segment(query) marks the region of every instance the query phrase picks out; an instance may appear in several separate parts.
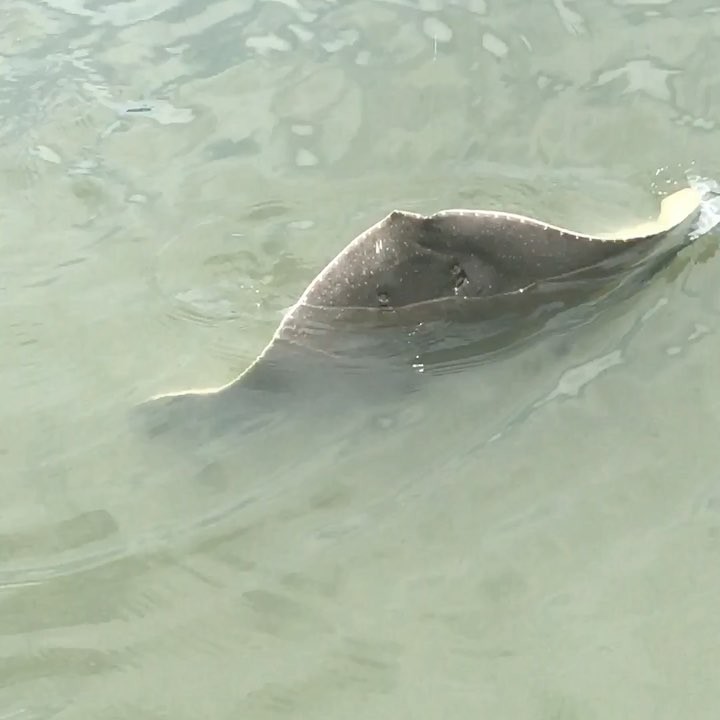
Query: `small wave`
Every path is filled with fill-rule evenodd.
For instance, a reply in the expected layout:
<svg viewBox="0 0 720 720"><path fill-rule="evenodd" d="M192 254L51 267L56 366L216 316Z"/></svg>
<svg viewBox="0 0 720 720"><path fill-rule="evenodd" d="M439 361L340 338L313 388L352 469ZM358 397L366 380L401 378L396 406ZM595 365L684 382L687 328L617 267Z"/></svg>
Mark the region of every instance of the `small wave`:
<svg viewBox="0 0 720 720"><path fill-rule="evenodd" d="M75 550L59 554L54 562L5 568L0 573L0 589L6 590L41 584L60 579L79 575L136 557L148 557L176 547L181 543L192 543L206 536L208 532L220 532L227 525L234 527L238 513L257 500L259 496L244 495L240 498L225 501L190 519L162 524L138 536L109 544L103 543L98 547L79 553Z"/></svg>

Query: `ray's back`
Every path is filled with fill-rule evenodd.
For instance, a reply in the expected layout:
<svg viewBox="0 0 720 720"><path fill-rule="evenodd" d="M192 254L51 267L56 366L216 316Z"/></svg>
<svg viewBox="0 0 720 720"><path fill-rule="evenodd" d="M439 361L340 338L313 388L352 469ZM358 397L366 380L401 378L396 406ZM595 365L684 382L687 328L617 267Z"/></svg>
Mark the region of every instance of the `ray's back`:
<svg viewBox="0 0 720 720"><path fill-rule="evenodd" d="M302 299L303 304L322 307L396 308L443 298L493 296L518 290L540 280L557 277L601 264L617 257L644 251L656 239L651 237L628 240L601 240L567 232L532 219L500 213L476 211L448 211L427 217L396 211L357 238L331 262L309 287Z"/></svg>

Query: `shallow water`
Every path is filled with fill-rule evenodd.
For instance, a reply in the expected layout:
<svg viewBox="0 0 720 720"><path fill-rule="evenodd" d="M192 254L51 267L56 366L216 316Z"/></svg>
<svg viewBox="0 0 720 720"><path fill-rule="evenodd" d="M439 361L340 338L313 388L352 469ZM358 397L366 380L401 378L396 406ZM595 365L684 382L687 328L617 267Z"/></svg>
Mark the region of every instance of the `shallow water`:
<svg viewBox="0 0 720 720"><path fill-rule="evenodd" d="M571 333L549 336L491 362L449 366L398 397L347 402L336 424L320 401L245 445L226 439L196 452L188 443L157 443L132 431L132 408L153 394L225 383L250 364L308 281L347 241L395 207L424 212L457 206L511 209L583 230L610 229L654 216L659 201L690 173L720 180L718 39L720 14L708 0L610 2L487 0L368 2L175 0L96 3L89 0L5 1L0 19L0 165L1 211L0 322L5 330L0 372L3 511L0 515L0 718L439 718L716 718L720 624L720 484L718 472L720 278L717 231L707 233L641 292Z"/></svg>

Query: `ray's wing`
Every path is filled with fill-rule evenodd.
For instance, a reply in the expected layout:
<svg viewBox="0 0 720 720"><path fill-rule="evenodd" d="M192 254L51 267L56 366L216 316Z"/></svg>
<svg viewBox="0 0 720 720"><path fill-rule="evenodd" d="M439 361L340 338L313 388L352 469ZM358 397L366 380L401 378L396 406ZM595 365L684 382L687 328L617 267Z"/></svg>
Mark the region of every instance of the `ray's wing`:
<svg viewBox="0 0 720 720"><path fill-rule="evenodd" d="M536 282L559 277L596 267L596 275L628 268L654 252L662 252L669 243L679 247L678 235L687 231L688 226L699 213L701 198L697 190L686 188L669 196L662 201L660 213L656 219L633 227L604 234L589 235L546 223L536 219L508 213L465 210L444 211L429 217L425 231L417 240L423 249L457 262L466 278L461 294L474 297L512 292ZM663 242L670 237L670 243Z"/></svg>

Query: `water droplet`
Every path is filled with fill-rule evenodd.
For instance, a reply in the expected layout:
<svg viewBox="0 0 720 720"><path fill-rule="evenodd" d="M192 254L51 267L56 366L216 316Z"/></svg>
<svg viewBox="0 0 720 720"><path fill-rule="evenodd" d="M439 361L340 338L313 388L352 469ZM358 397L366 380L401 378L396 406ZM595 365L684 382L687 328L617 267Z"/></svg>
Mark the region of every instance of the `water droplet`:
<svg viewBox="0 0 720 720"><path fill-rule="evenodd" d="M423 22L423 31L427 36L437 42L449 42L452 38L453 34L451 28L437 18L433 17L427 17Z"/></svg>

